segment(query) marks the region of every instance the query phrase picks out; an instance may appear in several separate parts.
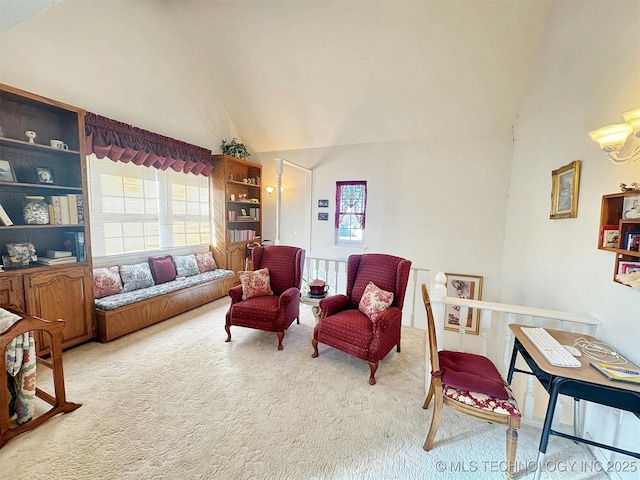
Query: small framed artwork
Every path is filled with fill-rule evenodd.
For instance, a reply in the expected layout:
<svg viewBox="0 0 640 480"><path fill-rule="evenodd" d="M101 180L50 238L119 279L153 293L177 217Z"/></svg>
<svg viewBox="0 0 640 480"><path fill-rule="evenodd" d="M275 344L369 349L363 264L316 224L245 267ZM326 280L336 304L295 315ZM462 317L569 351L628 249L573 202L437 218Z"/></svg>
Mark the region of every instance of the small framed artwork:
<svg viewBox="0 0 640 480"><path fill-rule="evenodd" d="M483 277L470 275L446 273L447 279L447 296L468 299L481 300L482 287ZM461 310L461 306L446 305L445 314L445 324L444 328L447 330L458 331L461 324L460 314ZM480 326L478 309L470 309L468 311L467 318L463 320L465 332L469 334L478 335Z"/></svg>
<svg viewBox="0 0 640 480"><path fill-rule="evenodd" d="M625 239L624 248L627 250L636 252L640 251L640 232L627 232L625 235Z"/></svg>
<svg viewBox="0 0 640 480"><path fill-rule="evenodd" d="M618 248L619 234L619 230L617 225L603 225L602 242L602 247L609 248Z"/></svg>
<svg viewBox="0 0 640 480"><path fill-rule="evenodd" d="M574 218L577 217L578 198L581 161L577 160L567 165L553 171L552 172L551 213L550 211L550 219Z"/></svg>
<svg viewBox="0 0 640 480"><path fill-rule="evenodd" d="M229 201L234 202L236 201L236 197L235 194L231 193L229 196Z"/></svg>
<svg viewBox="0 0 640 480"><path fill-rule="evenodd" d="M0 181L7 182L16 182L16 178L12 168L9 162L5 160L0 160Z"/></svg>
<svg viewBox="0 0 640 480"><path fill-rule="evenodd" d="M41 184L55 184L55 179L53 170L48 167L36 166L34 167L35 177L36 183Z"/></svg>
<svg viewBox="0 0 640 480"><path fill-rule="evenodd" d="M329 200L327 199L319 199L318 202L318 207L321 208L328 208L329 204Z"/></svg>
<svg viewBox="0 0 640 480"><path fill-rule="evenodd" d="M318 215L318 220L323 221L328 221L328 213L324 212L319 212Z"/></svg>

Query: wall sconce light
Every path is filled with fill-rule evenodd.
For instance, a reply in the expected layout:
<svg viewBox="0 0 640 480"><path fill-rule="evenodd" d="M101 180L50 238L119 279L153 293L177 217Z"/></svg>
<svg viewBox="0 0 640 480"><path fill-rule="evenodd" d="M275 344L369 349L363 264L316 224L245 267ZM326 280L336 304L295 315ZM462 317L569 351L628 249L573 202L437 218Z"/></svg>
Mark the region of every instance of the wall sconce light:
<svg viewBox="0 0 640 480"><path fill-rule="evenodd" d="M597 130L590 132L590 135L593 140L599 143L600 147L614 164L621 165L633 160L638 160L640 157L640 145L635 146L629 155L620 157L619 153L624 146L628 136L632 133L636 136L640 138L640 107L623 114L626 123L605 126Z"/></svg>
<svg viewBox="0 0 640 480"><path fill-rule="evenodd" d="M266 186L265 189L271 198L276 189L272 186ZM281 186L280 191L281 193L285 191L285 188Z"/></svg>

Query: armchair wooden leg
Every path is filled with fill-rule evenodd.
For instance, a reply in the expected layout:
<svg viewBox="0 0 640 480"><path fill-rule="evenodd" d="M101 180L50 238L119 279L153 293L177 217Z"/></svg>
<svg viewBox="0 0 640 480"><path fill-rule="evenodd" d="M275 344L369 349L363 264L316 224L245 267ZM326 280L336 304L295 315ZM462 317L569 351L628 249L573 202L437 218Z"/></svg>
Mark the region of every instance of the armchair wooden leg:
<svg viewBox="0 0 640 480"><path fill-rule="evenodd" d="M369 380L370 385L375 385L376 381L374 377L378 367L378 362L373 363L369 362L370 371L370 375Z"/></svg>
<svg viewBox="0 0 640 480"><path fill-rule="evenodd" d="M312 354L312 358L314 358L318 357L318 350L317 346L318 342L315 338L313 338L311 343L314 350L314 353Z"/></svg>
<svg viewBox="0 0 640 480"><path fill-rule="evenodd" d="M230 325L226 324L225 325L225 329L227 333L227 340L226 338L225 342L230 342L231 340L231 336Z"/></svg>
<svg viewBox="0 0 640 480"><path fill-rule="evenodd" d="M284 330L283 332L276 332L278 339L278 350L283 350L283 348L282 341L285 335L285 334Z"/></svg>
<svg viewBox="0 0 640 480"><path fill-rule="evenodd" d="M401 351L401 348L400 343L399 341L396 347L398 353L402 352Z"/></svg>
<svg viewBox="0 0 640 480"><path fill-rule="evenodd" d="M514 475L516 453L517 447L518 435L517 426L512 425L511 418L510 419L506 434L506 445L507 465L506 476L508 480L512 480Z"/></svg>
<svg viewBox="0 0 640 480"><path fill-rule="evenodd" d="M300 324L300 320L298 316L296 319L298 326Z"/></svg>
<svg viewBox="0 0 640 480"><path fill-rule="evenodd" d="M443 397L442 392L435 393L435 391L433 395L435 398L434 407L431 424L423 448L425 451L429 451L432 447L441 420L443 404Z"/></svg>

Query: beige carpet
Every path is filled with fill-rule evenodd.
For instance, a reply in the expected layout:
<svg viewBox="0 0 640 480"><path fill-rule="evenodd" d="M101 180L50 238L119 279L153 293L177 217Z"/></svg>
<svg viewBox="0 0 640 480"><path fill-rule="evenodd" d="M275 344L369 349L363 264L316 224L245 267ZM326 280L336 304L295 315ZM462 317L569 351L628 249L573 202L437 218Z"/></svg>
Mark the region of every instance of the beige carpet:
<svg viewBox="0 0 640 480"><path fill-rule="evenodd" d="M378 368L377 385L369 386L367 363L320 344L320 357L312 359L310 342L314 321L308 306L304 306L300 325L293 324L284 338L284 351L277 351L276 334L232 327L233 342L225 344L224 319L229 300L223 299L108 344L90 343L63 353L68 399L84 405L73 413L57 416L40 427L14 439L0 449L0 477L4 479L412 479L503 478L500 462L504 461L505 427L461 416L446 408L434 450L425 453L422 447L432 412L423 410L424 330L404 329L401 353L391 352ZM546 460L554 471L545 473L543 478L608 478L584 471L594 460L584 445L553 437ZM517 478L534 477L525 467L536 459L540 430L525 426L521 428L517 459L522 469ZM557 462L576 462L572 470L558 471Z"/></svg>

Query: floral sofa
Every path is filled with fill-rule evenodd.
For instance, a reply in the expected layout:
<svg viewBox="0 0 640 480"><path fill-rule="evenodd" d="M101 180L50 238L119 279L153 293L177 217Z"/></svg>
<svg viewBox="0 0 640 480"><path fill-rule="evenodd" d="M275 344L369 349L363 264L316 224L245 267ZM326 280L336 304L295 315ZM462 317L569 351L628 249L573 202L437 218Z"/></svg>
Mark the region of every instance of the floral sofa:
<svg viewBox="0 0 640 480"><path fill-rule="evenodd" d="M97 268L93 270L93 282L95 303L97 334L99 341L106 342L146 327L227 295L228 289L239 283L237 275L232 271L218 268L210 252L178 256L151 257L144 263Z"/></svg>

